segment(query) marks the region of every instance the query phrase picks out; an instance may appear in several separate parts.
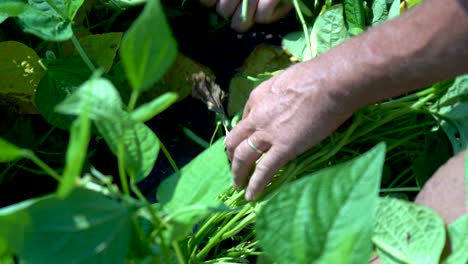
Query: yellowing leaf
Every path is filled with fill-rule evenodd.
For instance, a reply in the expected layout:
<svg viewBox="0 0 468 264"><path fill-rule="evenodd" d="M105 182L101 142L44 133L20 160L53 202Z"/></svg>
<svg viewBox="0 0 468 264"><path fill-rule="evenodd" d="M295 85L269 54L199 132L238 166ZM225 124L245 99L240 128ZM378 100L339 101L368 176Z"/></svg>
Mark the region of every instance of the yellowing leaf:
<svg viewBox="0 0 468 264"><path fill-rule="evenodd" d="M119 49L123 33L119 32L112 32L110 33L91 35L81 38L79 41L88 56L99 66L103 68L105 72L108 72L112 67L117 50Z"/></svg>
<svg viewBox="0 0 468 264"><path fill-rule="evenodd" d="M8 105L14 107L18 112L31 114L33 113L37 113L36 107L34 105L34 94L39 82L45 73L44 69L38 64L39 58L34 50L21 43L13 41L9 41L5 42L0 42L0 105Z"/></svg>

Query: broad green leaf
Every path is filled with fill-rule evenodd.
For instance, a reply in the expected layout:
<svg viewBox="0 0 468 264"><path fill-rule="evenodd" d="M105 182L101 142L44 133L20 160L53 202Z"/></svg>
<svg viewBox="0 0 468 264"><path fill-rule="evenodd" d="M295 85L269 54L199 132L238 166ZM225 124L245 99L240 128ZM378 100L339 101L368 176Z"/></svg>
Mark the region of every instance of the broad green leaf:
<svg viewBox="0 0 468 264"><path fill-rule="evenodd" d="M168 92L156 98L150 102L146 104L142 105L136 109L131 113L131 118L137 121L144 122L149 120L158 114L166 109L171 105L177 101L177 94L170 92Z"/></svg>
<svg viewBox="0 0 468 264"><path fill-rule="evenodd" d="M35 99L35 103L40 114L51 124L59 128L68 130L74 118L69 116L65 116L55 112L56 105L60 103L69 95L88 79L91 74L86 65L79 56L73 56L62 60L53 61L48 64L48 70L45 76L41 80L37 88Z"/></svg>
<svg viewBox="0 0 468 264"><path fill-rule="evenodd" d="M388 13L386 0L374 0L372 3L372 25L374 26L386 21L388 16Z"/></svg>
<svg viewBox="0 0 468 264"><path fill-rule="evenodd" d="M391 19L396 17L400 15L400 0L393 0L393 2L390 8L388 15L388 19Z"/></svg>
<svg viewBox="0 0 468 264"><path fill-rule="evenodd" d="M99 132L104 138L109 147L116 156L118 155L119 142L123 141L125 167L132 179L136 182L143 180L152 170L156 161L160 147L159 140L153 131L147 126L141 122L134 121L125 112L125 116L118 122L102 119L95 123L96 126Z"/></svg>
<svg viewBox="0 0 468 264"><path fill-rule="evenodd" d="M0 139L0 162L7 162L15 160L21 158L23 155L23 151L19 148L5 140L1 138Z"/></svg>
<svg viewBox="0 0 468 264"><path fill-rule="evenodd" d="M127 8L139 5L141 5L147 2L147 0L116 0L112 2L121 8Z"/></svg>
<svg viewBox="0 0 468 264"><path fill-rule="evenodd" d="M447 91L445 95L440 98L437 103L433 105L432 111L442 116L441 125L448 137L452 145L454 153L455 154L465 149L468 145L468 75L464 75L457 78L455 81Z"/></svg>
<svg viewBox="0 0 468 264"><path fill-rule="evenodd" d="M90 140L91 126L89 115L89 111L93 102L92 101L91 97L84 103L84 108L76 120L72 123L70 131L70 138L66 155L66 165L64 170L62 179L60 181L57 191L57 195L60 199L65 197L76 187L76 180L81 174L87 153L88 145ZM95 89L99 89L96 86Z"/></svg>
<svg viewBox="0 0 468 264"><path fill-rule="evenodd" d="M435 263L439 263L440 256L445 243L445 226L443 220L431 209L405 201L389 198L381 198L379 203L374 231L373 241L378 248L380 257L382 264L403 263L423 263L428 264Z"/></svg>
<svg viewBox="0 0 468 264"><path fill-rule="evenodd" d="M337 4L326 10L323 14L319 15L317 19L314 24L313 29L311 33L311 39L313 52L312 57L319 55L325 52L349 38L349 35L347 30L343 12L343 7L341 4Z"/></svg>
<svg viewBox="0 0 468 264"><path fill-rule="evenodd" d="M34 105L34 94L39 82L45 73L44 69L38 63L40 59L34 50L19 42L11 41L7 41L5 42L0 42L0 101L4 101L12 106L17 108L19 113L27 113L29 114L38 113Z"/></svg>
<svg viewBox="0 0 468 264"><path fill-rule="evenodd" d="M181 225L179 228L184 229L183 232L189 231L195 223L212 210L221 206L221 201L217 200L218 195L222 194L230 185L231 178L230 167L225 150L223 139L219 139L217 142L200 154L180 171L174 174L163 182L157 190L157 197L165 210L169 213L173 213L178 216L173 220Z"/></svg>
<svg viewBox="0 0 468 264"><path fill-rule="evenodd" d="M2 13L0 13L0 24L4 22L8 17L8 16Z"/></svg>
<svg viewBox="0 0 468 264"><path fill-rule="evenodd" d="M377 207L378 193L385 155L385 144L379 144L371 150L354 160L322 170L298 180L285 187L264 206L257 218L256 232L260 245L268 256L276 263L367 263L371 250L371 242L372 226Z"/></svg>
<svg viewBox="0 0 468 264"><path fill-rule="evenodd" d="M465 173L464 177L465 181L465 189L466 201L466 205L468 208L468 169L465 169ZM465 154L464 164L464 168L468 168L468 151L466 151Z"/></svg>
<svg viewBox="0 0 468 264"><path fill-rule="evenodd" d="M112 32L103 34L90 35L79 39L80 44L88 56L99 66L103 68L106 73L110 70L114 62L117 50L119 49L123 33L117 32Z"/></svg>
<svg viewBox="0 0 468 264"><path fill-rule="evenodd" d="M20 259L30 263L45 263L49 264L74 263L123 263L129 246L130 234L130 212L126 206L99 193L84 189L75 189L66 199L59 199L53 196L31 200L5 208L0 209L0 237L6 238L12 251L18 255Z"/></svg>
<svg viewBox="0 0 468 264"><path fill-rule="evenodd" d="M78 115L85 109L86 103L92 96L92 103L89 110L89 118L94 121L96 127L114 154L117 155L118 151L119 142L124 142L124 159L126 168L133 180L139 181L145 178L151 171L154 166L159 150L159 141L153 131L143 123L131 119L129 114L123 110L123 104L117 91L111 82L103 78L99 78L88 81L67 98L61 105L57 107L57 111L65 114Z"/></svg>
<svg viewBox="0 0 468 264"><path fill-rule="evenodd" d="M344 4L346 22L348 26L348 28L356 28L362 30L360 31L364 31L365 27L365 17L364 4L363 0L344 0L343 4Z"/></svg>
<svg viewBox="0 0 468 264"><path fill-rule="evenodd" d="M449 225L448 230L450 238L451 245L452 251L451 255L447 258L444 264L451 264L468 263L468 213Z"/></svg>
<svg viewBox="0 0 468 264"><path fill-rule="evenodd" d="M43 39L51 41L63 41L71 38L73 34L71 26L74 17L77 11L82 4L84 0L71 0L67 1L59 0L28 0L29 8L18 16L20 22L23 26L25 32L33 34Z"/></svg>
<svg viewBox="0 0 468 264"><path fill-rule="evenodd" d="M120 51L120 55L131 86L137 90L145 90L151 87L156 81L160 79L175 59L177 52L176 42L172 35L170 28L166 20L161 4L159 0L154 0L147 3L143 11L124 36Z"/></svg>

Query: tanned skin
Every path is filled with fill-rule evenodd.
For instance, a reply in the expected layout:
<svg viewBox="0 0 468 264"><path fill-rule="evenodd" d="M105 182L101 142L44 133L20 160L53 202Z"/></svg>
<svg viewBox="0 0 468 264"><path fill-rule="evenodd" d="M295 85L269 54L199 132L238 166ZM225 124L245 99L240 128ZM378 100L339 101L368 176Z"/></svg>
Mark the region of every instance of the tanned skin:
<svg viewBox="0 0 468 264"><path fill-rule="evenodd" d="M426 2L397 17L345 42L319 57L294 65L257 87L251 94L244 110L243 119L230 133L227 138L227 150L232 163L232 171L234 175L234 187L240 189L247 186L246 199L253 200L259 196L274 174L289 161L318 143L330 134L359 108L369 104L401 95L449 78L468 72L468 0L427 0ZM261 154L253 150L247 143L248 138L260 149L266 153L256 166L252 176L251 171Z"/></svg>

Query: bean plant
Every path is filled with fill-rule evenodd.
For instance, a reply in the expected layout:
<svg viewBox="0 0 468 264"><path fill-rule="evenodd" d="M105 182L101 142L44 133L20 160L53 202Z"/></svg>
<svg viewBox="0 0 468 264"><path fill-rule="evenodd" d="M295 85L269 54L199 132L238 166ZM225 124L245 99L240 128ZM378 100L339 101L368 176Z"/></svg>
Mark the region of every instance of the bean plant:
<svg viewBox="0 0 468 264"><path fill-rule="evenodd" d="M64 171L54 170L32 151L0 139L0 162L13 163L20 159L29 159L58 182L56 190L48 195L26 200L0 209L0 263L254 263L367 263L377 254L383 263L468 263L468 216L464 216L447 227L435 211L391 196L393 192L418 191L428 178L420 170L412 171L407 161L421 164L431 157L437 137L448 137L455 154L466 148L468 76L462 76L427 87L417 92L359 109L352 118L326 139L282 168L259 199L253 202L244 201L245 192L232 189L230 166L225 150L224 137L218 137L198 156L163 182L156 191L157 203L151 203L136 186L152 171L160 150L172 160L163 143L145 123L175 103L179 94L169 90L145 104L138 104L138 98L165 74L176 58L177 46L159 0L143 1L111 1L107 3L122 8L144 3L144 9L124 34L113 32L80 40L72 26L83 0L5 0L0 3L0 23L9 18L16 20L23 30L44 40L45 44L71 40L75 55L63 59L51 54L41 58L25 44L12 41L0 42L1 65L0 74L22 72L18 78L11 77L11 89L24 89L26 83L32 84L35 107L46 120L55 126L70 131ZM306 1L292 0L303 31L289 33L283 40L283 47L299 60L311 59L345 40L398 15L420 1L380 0ZM104 140L118 160L118 175L104 175L95 169L84 169L90 140L97 137ZM108 74L115 65L105 60L91 59L93 53L114 58L116 51L120 57L119 68L132 89L127 100L123 100L123 91ZM248 77L253 86L282 70ZM441 253L449 237L452 244L452 254L441 260ZM222 116L226 129L232 128L239 118ZM111 47L88 47L93 37ZM418 186L398 188L408 179L414 181ZM113 178L117 176L121 184L117 185Z"/></svg>

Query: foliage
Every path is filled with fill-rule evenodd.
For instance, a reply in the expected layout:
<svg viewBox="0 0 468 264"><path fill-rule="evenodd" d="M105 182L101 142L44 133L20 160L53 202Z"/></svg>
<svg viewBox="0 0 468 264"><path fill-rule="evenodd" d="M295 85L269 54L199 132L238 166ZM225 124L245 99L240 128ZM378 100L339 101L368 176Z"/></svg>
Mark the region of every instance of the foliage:
<svg viewBox="0 0 468 264"><path fill-rule="evenodd" d="M364 263L370 258L373 243L383 263L437 263L446 241L443 222L437 214L429 209L389 197L378 199L379 194L408 194L404 190L418 191L435 168L449 157L450 146L443 133L447 133L454 153L465 149L468 141L465 132L467 76L433 85L418 92L362 108L349 121L315 147L290 162L276 174L259 201L249 203L244 200L244 191L237 192L230 187L230 165L224 149L224 136L212 137L213 144L204 143L207 148L180 170L172 163L176 172L159 186L154 197L144 197L137 184L145 180L155 166L160 148L171 162L171 157L163 143L146 123L189 93L187 77L199 67L209 76L209 70L177 53L177 45L160 1L108 1L114 14L102 24L110 25L128 7L146 3L124 35L120 32L92 32L92 25L79 32L78 14L88 21L87 10L103 10L99 1L9 0L0 3L0 23L15 22L23 31L17 41L0 41L0 103L6 102L23 114L35 110L54 127L64 130L69 139L66 151L56 158L64 161L63 169L50 166L41 159L40 143L31 145L14 141L18 146L0 138L0 161L8 164L2 174L9 174L15 166L39 173L37 169L26 168L25 164L34 164L57 181L57 187L47 195L26 200L0 209L0 263L28 262L36 263L247 263L247 257L262 255L279 263ZM397 16L420 1L345 0L341 1L294 1L296 10L303 24L303 32L293 32L283 39L283 46L300 60L310 59L375 25ZM228 111L233 118L227 121L234 127L250 92L255 86L279 72L292 63L282 51L261 45L247 60L238 75L231 81ZM465 263L468 257L466 235L467 217L464 216L449 226L449 234L454 252L443 263ZM116 158L116 175L105 175L92 166L89 157L93 155L93 143L102 138ZM142 98L154 88L158 97ZM434 146L444 150L432 156ZM435 166L424 166L428 161Z"/></svg>

